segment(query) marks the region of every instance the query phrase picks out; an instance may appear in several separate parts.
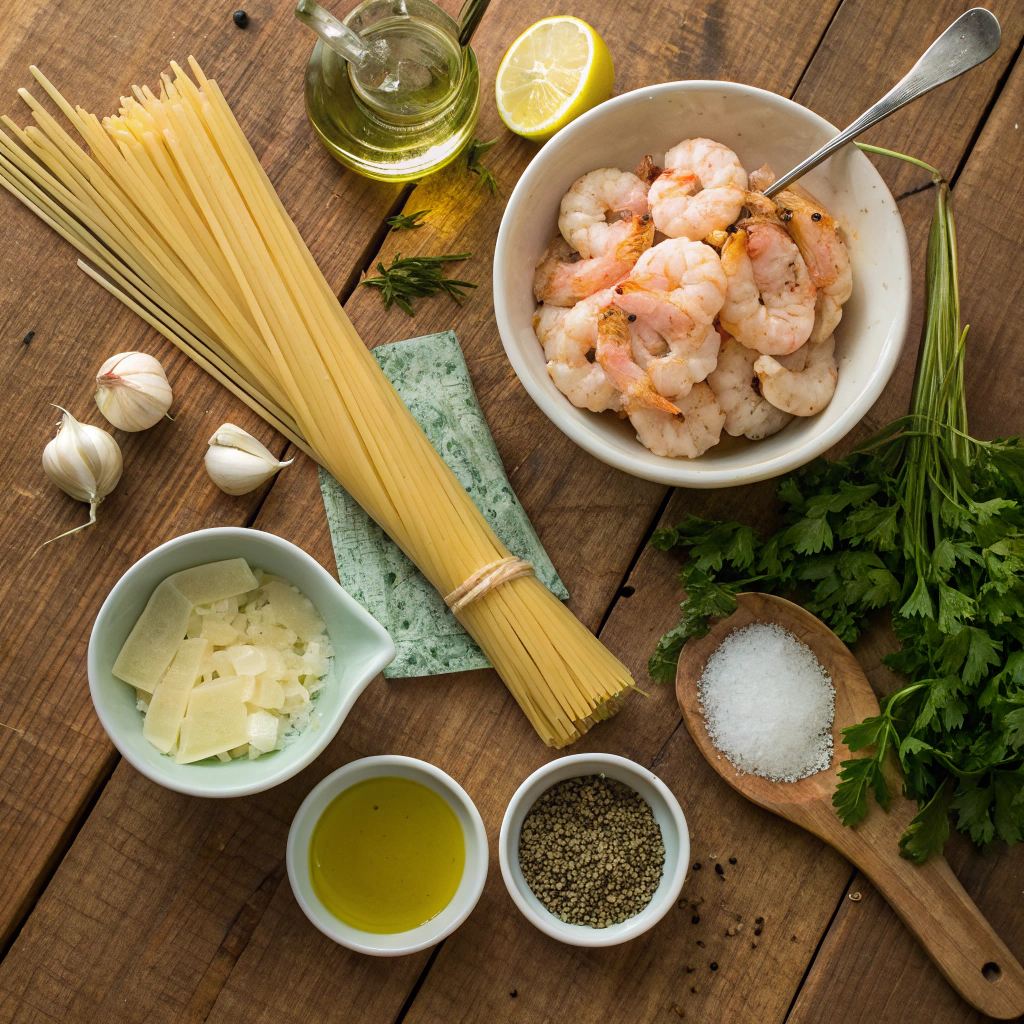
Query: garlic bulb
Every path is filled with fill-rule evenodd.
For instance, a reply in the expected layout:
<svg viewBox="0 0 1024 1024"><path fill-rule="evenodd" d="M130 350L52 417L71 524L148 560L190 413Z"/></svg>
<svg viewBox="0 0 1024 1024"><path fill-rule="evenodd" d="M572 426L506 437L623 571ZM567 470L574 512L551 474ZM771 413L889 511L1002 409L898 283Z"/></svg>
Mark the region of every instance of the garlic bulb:
<svg viewBox="0 0 1024 1024"><path fill-rule="evenodd" d="M211 437L205 459L206 469L211 479L221 490L230 495L240 495L248 493L269 479L281 469L293 461L279 462L268 449L250 434L233 424L225 423Z"/></svg>
<svg viewBox="0 0 1024 1024"><path fill-rule="evenodd" d="M89 503L90 515L88 523L53 538L55 540L95 523L97 506L116 486L122 474L122 458L120 449L113 437L99 427L80 423L68 412L61 408L62 416L56 437L46 445L42 459L43 469L50 480L76 500Z"/></svg>
<svg viewBox="0 0 1024 1024"><path fill-rule="evenodd" d="M102 364L96 379L98 384L95 400L103 416L116 428L131 432L143 430L153 426L168 412L172 399L172 392L160 362L150 355L135 351L116 354Z"/></svg>

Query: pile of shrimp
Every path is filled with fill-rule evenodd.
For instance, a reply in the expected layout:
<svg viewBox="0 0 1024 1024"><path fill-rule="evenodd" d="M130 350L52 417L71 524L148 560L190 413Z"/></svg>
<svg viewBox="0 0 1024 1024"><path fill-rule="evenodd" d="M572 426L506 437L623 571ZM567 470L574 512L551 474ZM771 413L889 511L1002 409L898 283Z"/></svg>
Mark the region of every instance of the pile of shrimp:
<svg viewBox="0 0 1024 1024"><path fill-rule="evenodd" d="M714 140L695 138L682 141L665 154L663 170L647 155L634 173L614 168L597 168L578 179L561 200L557 233L535 269L534 292L538 305L533 322L553 383L577 407L628 417L641 443L660 456L696 458L719 442L722 433L759 440L779 431L795 417L814 416L830 403L838 378L833 335L852 287L849 256L833 218L815 198L797 185L769 200L762 192L775 180L767 165L748 175L734 152Z"/></svg>

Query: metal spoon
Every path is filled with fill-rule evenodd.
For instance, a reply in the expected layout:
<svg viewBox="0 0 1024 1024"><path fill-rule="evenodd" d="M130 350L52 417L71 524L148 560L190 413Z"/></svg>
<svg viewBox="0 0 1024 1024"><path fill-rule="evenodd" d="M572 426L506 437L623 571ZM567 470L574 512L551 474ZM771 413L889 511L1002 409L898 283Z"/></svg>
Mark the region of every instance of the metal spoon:
<svg viewBox="0 0 1024 1024"><path fill-rule="evenodd" d="M999 22L989 10L978 7L964 13L938 37L903 79L892 89L844 130L792 170L775 181L764 193L769 197L773 196L822 162L835 151L906 104L985 61L999 48L1001 34Z"/></svg>

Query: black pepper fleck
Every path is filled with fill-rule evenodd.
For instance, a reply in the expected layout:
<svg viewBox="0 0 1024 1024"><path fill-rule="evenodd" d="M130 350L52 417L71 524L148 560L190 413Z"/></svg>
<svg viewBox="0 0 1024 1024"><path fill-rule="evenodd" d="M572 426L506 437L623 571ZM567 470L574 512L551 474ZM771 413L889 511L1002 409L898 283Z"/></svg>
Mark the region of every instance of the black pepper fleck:
<svg viewBox="0 0 1024 1024"><path fill-rule="evenodd" d="M698 924L700 921L700 915L694 914L691 918L691 924Z"/></svg>
<svg viewBox="0 0 1024 1024"><path fill-rule="evenodd" d="M762 928L760 927L756 927L754 931L754 935L759 937L762 933Z"/></svg>
<svg viewBox="0 0 1024 1024"><path fill-rule="evenodd" d="M738 864L737 863L737 858L735 857L729 857L728 862L732 865Z"/></svg>
<svg viewBox="0 0 1024 1024"><path fill-rule="evenodd" d="M31 342L35 334L35 330L30 330L24 337L22 340L23 345L29 345Z"/></svg>
<svg viewBox="0 0 1024 1024"><path fill-rule="evenodd" d="M629 314L627 317L628 322L635 322L637 318L635 314Z"/></svg>
<svg viewBox="0 0 1024 1024"><path fill-rule="evenodd" d="M755 924L759 925L763 925L765 920L763 916L758 916L760 917L755 918Z"/></svg>
<svg viewBox="0 0 1024 1024"><path fill-rule="evenodd" d="M720 875L724 875L724 868L720 863L716 863L715 870L716 874Z"/></svg>
<svg viewBox="0 0 1024 1024"><path fill-rule="evenodd" d="M706 948L705 943L701 940L697 940L696 945L701 948Z"/></svg>
<svg viewBox="0 0 1024 1024"><path fill-rule="evenodd" d="M697 862L693 864L692 869L694 871L700 871L702 866L700 862Z"/></svg>
<svg viewBox="0 0 1024 1024"><path fill-rule="evenodd" d="M709 966L712 971L717 971L719 966L717 962L711 962Z"/></svg>
<svg viewBox="0 0 1024 1024"><path fill-rule="evenodd" d="M513 998L517 998L518 994L518 990L514 989L509 992L510 997Z"/></svg>
<svg viewBox="0 0 1024 1024"><path fill-rule="evenodd" d="M816 222L820 222L822 218L821 213L816 212L811 215L812 221Z"/></svg>
<svg viewBox="0 0 1024 1024"><path fill-rule="evenodd" d="M246 11L242 9L238 9L233 12L232 18L235 25L243 29L247 27L249 22L249 19Z"/></svg>

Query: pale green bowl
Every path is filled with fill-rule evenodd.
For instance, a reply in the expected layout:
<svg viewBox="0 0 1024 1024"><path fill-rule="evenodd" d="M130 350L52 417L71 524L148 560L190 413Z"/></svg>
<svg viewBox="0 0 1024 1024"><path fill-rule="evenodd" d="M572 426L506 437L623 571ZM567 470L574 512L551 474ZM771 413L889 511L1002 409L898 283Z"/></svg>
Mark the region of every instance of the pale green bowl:
<svg viewBox="0 0 1024 1024"><path fill-rule="evenodd" d="M295 775L314 760L333 739L358 696L395 655L395 646L385 629L349 595L320 564L294 544L268 533L246 528L227 527L202 530L178 537L152 550L131 567L114 586L98 613L88 647L88 670L91 695L99 720L116 748L137 770L164 787L190 795L209 797L237 797L266 790ZM111 674L115 658L157 584L173 573L202 563L243 556L250 564L294 583L312 602L324 620L335 651L324 686L315 697L309 726L281 749L252 760L242 758L229 762L209 761L180 765L154 748L142 735L143 715L137 708L135 690Z"/></svg>

